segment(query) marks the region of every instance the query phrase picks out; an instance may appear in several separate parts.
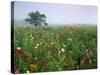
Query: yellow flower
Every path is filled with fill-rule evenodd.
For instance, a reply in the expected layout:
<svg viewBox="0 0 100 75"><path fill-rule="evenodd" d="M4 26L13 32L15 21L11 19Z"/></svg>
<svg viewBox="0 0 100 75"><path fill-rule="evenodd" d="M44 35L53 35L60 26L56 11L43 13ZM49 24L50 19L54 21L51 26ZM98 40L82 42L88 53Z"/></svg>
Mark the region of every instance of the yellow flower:
<svg viewBox="0 0 100 75"><path fill-rule="evenodd" d="M30 66L30 71L33 72L36 70L36 65L32 64Z"/></svg>
<svg viewBox="0 0 100 75"><path fill-rule="evenodd" d="M31 64L30 67L35 68L36 66L37 65Z"/></svg>

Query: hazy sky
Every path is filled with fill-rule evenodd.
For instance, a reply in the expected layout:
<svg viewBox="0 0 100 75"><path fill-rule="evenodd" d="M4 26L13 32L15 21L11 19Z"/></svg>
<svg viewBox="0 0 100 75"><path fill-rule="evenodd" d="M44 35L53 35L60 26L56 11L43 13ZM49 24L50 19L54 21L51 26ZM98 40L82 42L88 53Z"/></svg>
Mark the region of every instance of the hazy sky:
<svg viewBox="0 0 100 75"><path fill-rule="evenodd" d="M17 2L19 1L15 2L15 4L14 11L15 9L14 16L15 20L24 20L27 16L28 13L32 11L34 11L32 12L38 11L42 14L45 14L47 17L47 22L50 23L60 23L64 24L71 23L86 23L97 24L97 7L95 6L91 6L75 5L59 4L43 3L26 2Z"/></svg>

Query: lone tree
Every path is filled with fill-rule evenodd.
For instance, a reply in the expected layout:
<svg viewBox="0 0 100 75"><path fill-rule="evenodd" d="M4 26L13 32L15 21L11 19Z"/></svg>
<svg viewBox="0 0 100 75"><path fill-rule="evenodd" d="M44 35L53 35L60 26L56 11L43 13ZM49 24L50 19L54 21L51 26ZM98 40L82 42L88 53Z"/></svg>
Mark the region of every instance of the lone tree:
<svg viewBox="0 0 100 75"><path fill-rule="evenodd" d="M28 13L28 17L24 19L26 20L25 21L30 23L31 24L36 25L34 26L46 25L47 27L48 24L46 22L47 16L46 18L45 14L40 14L40 12L38 11L34 12L32 12Z"/></svg>

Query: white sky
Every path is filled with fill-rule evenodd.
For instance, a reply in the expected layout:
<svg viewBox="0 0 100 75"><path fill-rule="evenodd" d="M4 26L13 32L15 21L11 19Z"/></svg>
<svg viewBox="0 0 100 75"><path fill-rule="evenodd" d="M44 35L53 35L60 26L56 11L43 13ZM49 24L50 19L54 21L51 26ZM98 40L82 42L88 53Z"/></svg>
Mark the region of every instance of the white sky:
<svg viewBox="0 0 100 75"><path fill-rule="evenodd" d="M17 2L19 1L15 2L15 11L14 16L15 20L24 20L27 16L28 13L32 11L34 11L32 12L38 11L42 14L45 14L47 17L47 22L50 23L56 23L60 24L59 23L63 24L72 23L85 23L83 24L88 23L93 24L97 24L97 7L95 6L91 6L75 5L55 4L48 3L50 4L46 3L42 3L26 2Z"/></svg>

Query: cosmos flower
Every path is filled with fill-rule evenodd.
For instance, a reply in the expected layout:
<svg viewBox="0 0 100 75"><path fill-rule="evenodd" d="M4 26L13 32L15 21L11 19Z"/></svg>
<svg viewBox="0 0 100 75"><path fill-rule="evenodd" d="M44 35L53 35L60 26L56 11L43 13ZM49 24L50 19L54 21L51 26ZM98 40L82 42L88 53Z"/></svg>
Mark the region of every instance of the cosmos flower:
<svg viewBox="0 0 100 75"><path fill-rule="evenodd" d="M35 56L34 60L34 64L36 64L37 58Z"/></svg>
<svg viewBox="0 0 100 75"><path fill-rule="evenodd" d="M26 26L23 27L26 28Z"/></svg>
<svg viewBox="0 0 100 75"><path fill-rule="evenodd" d="M27 70L26 73L29 74L31 72Z"/></svg>
<svg viewBox="0 0 100 75"><path fill-rule="evenodd" d="M60 50L63 52L65 52L65 49L63 48Z"/></svg>
<svg viewBox="0 0 100 75"><path fill-rule="evenodd" d="M22 51L20 50L16 50L16 54L21 55L22 55Z"/></svg>
<svg viewBox="0 0 100 75"><path fill-rule="evenodd" d="M30 58L28 56L24 56L23 60L24 58L24 61L26 61Z"/></svg>
<svg viewBox="0 0 100 75"><path fill-rule="evenodd" d="M67 38L68 41L72 41L72 38Z"/></svg>
<svg viewBox="0 0 100 75"><path fill-rule="evenodd" d="M33 38L35 37L31 37L31 40L35 39Z"/></svg>
<svg viewBox="0 0 100 75"><path fill-rule="evenodd" d="M37 49L37 46L35 46L35 49Z"/></svg>
<svg viewBox="0 0 100 75"><path fill-rule="evenodd" d="M19 50L21 50L21 48L19 47L16 48Z"/></svg>
<svg viewBox="0 0 100 75"><path fill-rule="evenodd" d="M60 37L59 33L57 36L58 37Z"/></svg>
<svg viewBox="0 0 100 75"><path fill-rule="evenodd" d="M48 65L45 57L43 60L43 66L45 69L49 66Z"/></svg>
<svg viewBox="0 0 100 75"><path fill-rule="evenodd" d="M37 48L39 45L40 44L36 44Z"/></svg>
<svg viewBox="0 0 100 75"><path fill-rule="evenodd" d="M30 38L31 37L34 35L30 34Z"/></svg>
<svg viewBox="0 0 100 75"><path fill-rule="evenodd" d="M51 42L51 46L52 45L55 43Z"/></svg>
<svg viewBox="0 0 100 75"><path fill-rule="evenodd" d="M57 52L60 54L61 52L62 51Z"/></svg>
<svg viewBox="0 0 100 75"><path fill-rule="evenodd" d="M35 60L37 60L36 56L34 59Z"/></svg>
<svg viewBox="0 0 100 75"><path fill-rule="evenodd" d="M31 64L29 68L30 68L30 72L35 72L36 68L36 65L32 64Z"/></svg>

